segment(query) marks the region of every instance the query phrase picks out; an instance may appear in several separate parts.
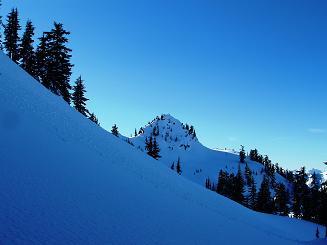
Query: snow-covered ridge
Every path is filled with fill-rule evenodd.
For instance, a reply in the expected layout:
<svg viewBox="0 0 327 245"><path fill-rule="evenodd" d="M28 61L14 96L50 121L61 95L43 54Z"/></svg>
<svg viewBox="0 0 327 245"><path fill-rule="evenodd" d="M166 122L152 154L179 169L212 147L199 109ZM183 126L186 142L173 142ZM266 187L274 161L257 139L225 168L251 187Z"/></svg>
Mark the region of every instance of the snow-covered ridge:
<svg viewBox="0 0 327 245"><path fill-rule="evenodd" d="M218 174L220 170L224 170L230 173L236 174L239 163L239 151L225 149L221 150L217 149L210 149L201 144L197 139L194 127L181 122L169 114L164 114L157 117L139 130L137 135L128 139L133 145L145 153L145 140L150 137L155 137L159 145L161 158L158 160L169 168L179 158L181 160L182 170L182 176L204 187L207 178L209 178L212 182L217 183ZM263 165L246 158L246 162L252 171L258 189L263 179L264 171ZM283 183L287 188L291 184L284 178L277 173L275 174L277 183ZM245 163L240 166L244 174Z"/></svg>
<svg viewBox="0 0 327 245"><path fill-rule="evenodd" d="M239 151L234 150L236 149L222 148L214 148L214 150L222 152L231 153L237 155L239 155Z"/></svg>

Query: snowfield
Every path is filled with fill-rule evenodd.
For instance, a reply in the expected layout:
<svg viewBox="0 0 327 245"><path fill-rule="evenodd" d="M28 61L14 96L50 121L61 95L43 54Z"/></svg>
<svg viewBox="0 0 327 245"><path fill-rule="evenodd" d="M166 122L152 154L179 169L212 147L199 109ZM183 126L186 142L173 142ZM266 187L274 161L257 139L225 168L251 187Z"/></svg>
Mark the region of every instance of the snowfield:
<svg viewBox="0 0 327 245"><path fill-rule="evenodd" d="M1 165L0 178L0 244L195 244L323 244L325 240L315 241L316 224L304 221L254 212L224 197L218 195L178 175L163 164L149 157L136 148L113 136L78 113L61 99L48 91L7 58L4 54L0 53L0 161ZM321 235L325 231L320 227Z"/></svg>

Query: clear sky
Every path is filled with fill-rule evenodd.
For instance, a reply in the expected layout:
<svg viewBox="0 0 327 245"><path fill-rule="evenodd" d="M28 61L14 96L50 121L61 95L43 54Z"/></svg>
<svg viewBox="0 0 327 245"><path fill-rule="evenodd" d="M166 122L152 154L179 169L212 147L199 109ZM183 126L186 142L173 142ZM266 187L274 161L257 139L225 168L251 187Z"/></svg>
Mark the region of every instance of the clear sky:
<svg viewBox="0 0 327 245"><path fill-rule="evenodd" d="M18 7L23 24L30 17L37 29L37 35L51 28L53 21L62 22L71 33L69 46L73 49L74 79L81 74L86 81L89 108L95 112L104 128L109 129L116 122L122 134L128 135L160 113L169 113L180 120L194 125L200 141L210 147L226 147L238 149L241 143L248 149L257 147L261 153L269 155L273 162L279 162L282 166L293 169L304 165L323 169L322 161L327 159L327 1L293 0L222 1L214 0L129 0L95 0L91 1L71 0L3 0L2 16L7 14L11 7Z"/></svg>

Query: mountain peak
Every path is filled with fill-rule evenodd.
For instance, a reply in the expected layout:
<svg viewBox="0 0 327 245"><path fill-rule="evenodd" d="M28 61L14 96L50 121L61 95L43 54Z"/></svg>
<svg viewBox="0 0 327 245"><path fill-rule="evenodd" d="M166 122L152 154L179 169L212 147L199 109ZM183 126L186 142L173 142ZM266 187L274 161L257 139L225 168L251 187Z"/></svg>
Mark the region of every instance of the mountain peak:
<svg viewBox="0 0 327 245"><path fill-rule="evenodd" d="M181 124L181 122L176 118L170 114L161 114L160 116L156 116L150 123L147 124L150 125L148 124L152 124L158 121L166 121L170 123Z"/></svg>
<svg viewBox="0 0 327 245"><path fill-rule="evenodd" d="M163 120L179 121L178 122L180 121L175 117L168 113L169 114L162 114L161 116Z"/></svg>
<svg viewBox="0 0 327 245"><path fill-rule="evenodd" d="M165 148L172 149L181 148L185 150L191 147L191 145L198 141L194 127L191 125L182 123L177 119L169 114L163 114L155 118L145 126L140 128L139 133L133 137L132 141L137 145L142 148L145 146L145 138L155 137L160 146Z"/></svg>

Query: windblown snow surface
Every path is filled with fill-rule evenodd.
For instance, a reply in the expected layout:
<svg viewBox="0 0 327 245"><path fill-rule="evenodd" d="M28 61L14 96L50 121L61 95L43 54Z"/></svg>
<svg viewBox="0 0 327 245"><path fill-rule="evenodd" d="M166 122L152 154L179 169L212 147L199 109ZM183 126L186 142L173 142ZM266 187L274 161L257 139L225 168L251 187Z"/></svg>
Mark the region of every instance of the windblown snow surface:
<svg viewBox="0 0 327 245"><path fill-rule="evenodd" d="M1 53L0 58L0 159L1 166L0 177L0 244L199 244L305 244L310 243L323 244L325 240L313 241L317 225L309 222L259 213L249 210L190 181L179 176L169 169L135 148L108 133L78 113L61 99L49 92Z"/></svg>

